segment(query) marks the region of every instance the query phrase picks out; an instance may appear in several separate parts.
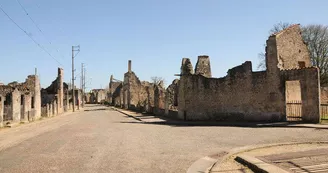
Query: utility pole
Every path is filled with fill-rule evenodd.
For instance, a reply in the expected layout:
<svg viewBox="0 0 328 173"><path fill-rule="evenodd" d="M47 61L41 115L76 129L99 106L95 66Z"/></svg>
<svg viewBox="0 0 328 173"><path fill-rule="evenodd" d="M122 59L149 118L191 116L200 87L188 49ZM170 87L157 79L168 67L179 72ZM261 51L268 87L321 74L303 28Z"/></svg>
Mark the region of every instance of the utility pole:
<svg viewBox="0 0 328 173"><path fill-rule="evenodd" d="M82 100L81 98L82 102L80 103L82 103L82 107L84 107L84 84L85 76L84 67L84 63L82 63L81 66L81 84L82 96Z"/></svg>
<svg viewBox="0 0 328 173"><path fill-rule="evenodd" d="M75 55L74 56L74 52L78 52L78 54L80 50L80 46L72 46L72 96L73 108L73 112L75 112L75 87L74 83L75 79L74 71L75 73L74 64L74 59L77 54Z"/></svg>

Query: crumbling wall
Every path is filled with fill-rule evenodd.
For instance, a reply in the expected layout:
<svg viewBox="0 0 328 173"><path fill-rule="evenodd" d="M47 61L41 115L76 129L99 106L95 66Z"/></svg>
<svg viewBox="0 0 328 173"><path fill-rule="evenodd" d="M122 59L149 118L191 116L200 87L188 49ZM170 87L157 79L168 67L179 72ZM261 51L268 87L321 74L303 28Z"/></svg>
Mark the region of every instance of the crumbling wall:
<svg viewBox="0 0 328 173"><path fill-rule="evenodd" d="M31 111L31 96L30 94L26 94L24 95L23 96L23 114L21 116L21 121L26 122L28 122L30 113Z"/></svg>
<svg viewBox="0 0 328 173"><path fill-rule="evenodd" d="M253 72L251 62L247 61L243 64L228 70L227 76L220 78L208 78L206 74L198 69L199 61L196 66L195 74L192 72L190 60L185 58L182 60L181 71L181 75L179 85L178 108L179 113L178 118L188 120L204 120L209 119L224 120L269 121L281 121L286 120L286 99L302 99L302 106L303 120L306 122L312 122L317 123L320 119L320 89L318 68L310 67L310 59L307 48L302 39L299 25L294 25L285 30L270 36L267 41L266 54L266 59L267 71L259 72ZM298 88L297 90L287 93L286 92L286 81L299 81L300 85L294 84L287 87ZM301 96L295 93L300 90Z"/></svg>
<svg viewBox="0 0 328 173"><path fill-rule="evenodd" d="M113 87L109 88L111 89L111 95L110 95L112 102L111 100L111 104L112 104L116 106L120 106L121 104L120 99L120 95L122 88L122 82L116 82L111 85Z"/></svg>
<svg viewBox="0 0 328 173"><path fill-rule="evenodd" d="M11 93L12 97L12 104L11 106L12 110L12 114L13 122L20 122L21 114L21 94L18 90L17 88Z"/></svg>
<svg viewBox="0 0 328 173"><path fill-rule="evenodd" d="M165 113L165 98L166 98L165 96L166 92L164 87L161 85L155 85L154 92L154 113L158 115L164 115Z"/></svg>
<svg viewBox="0 0 328 173"><path fill-rule="evenodd" d="M209 78L199 75L194 75L182 76L179 85L179 99L178 106L180 119L195 120L207 120L211 119L216 120L229 120L233 121L244 120L251 120L255 121L264 120L281 120L283 116L281 110L281 98L274 98L278 96L266 89L268 85L265 72L258 72L252 73L252 69L251 62L245 62L245 63L229 70L227 76L223 78Z"/></svg>
<svg viewBox="0 0 328 173"><path fill-rule="evenodd" d="M178 93L179 89L178 85L179 83L179 79L175 79L172 83L172 84L169 85L166 90L166 96L167 108L170 110L177 110L178 102Z"/></svg>
<svg viewBox="0 0 328 173"><path fill-rule="evenodd" d="M284 70L280 73L282 81L294 81L298 80L300 83L301 94L302 108L302 120L306 122L315 123L321 122L320 121L320 82L319 69L315 67L310 67L306 68L289 70Z"/></svg>
<svg viewBox="0 0 328 173"><path fill-rule="evenodd" d="M4 99L5 99L1 94L0 96L0 128L4 126L3 122L4 118L3 115L4 117Z"/></svg>
<svg viewBox="0 0 328 173"><path fill-rule="evenodd" d="M210 61L209 56L204 55L202 56L198 56L198 60L196 64L195 70L195 74L197 75L201 75L205 77L210 78L212 77L211 70Z"/></svg>
<svg viewBox="0 0 328 173"><path fill-rule="evenodd" d="M125 73L125 75L122 89L123 91L123 104L125 108L142 111L152 112L152 111L154 107L154 85L155 84L144 81L142 83L133 71Z"/></svg>
<svg viewBox="0 0 328 173"><path fill-rule="evenodd" d="M36 75L29 75L25 83L27 84L27 88L31 91L32 103L33 101L32 105L35 107L32 107L31 118L31 120L36 120L41 118L41 89L39 77Z"/></svg>

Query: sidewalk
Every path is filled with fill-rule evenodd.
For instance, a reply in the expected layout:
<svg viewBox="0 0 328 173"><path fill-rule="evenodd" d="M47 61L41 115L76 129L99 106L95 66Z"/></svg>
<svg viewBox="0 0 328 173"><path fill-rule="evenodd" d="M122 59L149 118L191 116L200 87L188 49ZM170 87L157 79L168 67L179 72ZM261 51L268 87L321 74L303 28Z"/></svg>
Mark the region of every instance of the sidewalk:
<svg viewBox="0 0 328 173"><path fill-rule="evenodd" d="M222 172L237 172L258 172L277 173L300 172L305 172L309 173L314 172L328 172L328 142L310 142L306 143L296 143L276 144L265 146L252 147L241 149L237 149L226 156L221 162L217 162L210 170L209 173Z"/></svg>
<svg viewBox="0 0 328 173"><path fill-rule="evenodd" d="M308 128L323 129L327 129L328 131L328 124L310 124L296 123L282 122L270 123L248 122L228 122L206 121L187 121L172 119L170 119L166 117L158 116L151 114L145 114L136 112L129 110L113 107L111 107L112 109L124 114L141 122L146 123L152 123L165 124L175 126L233 126L240 127L261 128L271 127L284 128Z"/></svg>

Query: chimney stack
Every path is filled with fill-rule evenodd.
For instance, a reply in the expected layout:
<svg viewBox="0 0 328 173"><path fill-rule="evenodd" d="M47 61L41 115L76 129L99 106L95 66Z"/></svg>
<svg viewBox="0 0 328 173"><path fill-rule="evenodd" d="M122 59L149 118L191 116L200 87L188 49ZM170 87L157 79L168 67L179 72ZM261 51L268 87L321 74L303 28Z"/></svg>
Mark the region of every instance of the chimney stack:
<svg viewBox="0 0 328 173"><path fill-rule="evenodd" d="M132 61L130 59L128 62L128 71L130 74L131 70L131 65Z"/></svg>

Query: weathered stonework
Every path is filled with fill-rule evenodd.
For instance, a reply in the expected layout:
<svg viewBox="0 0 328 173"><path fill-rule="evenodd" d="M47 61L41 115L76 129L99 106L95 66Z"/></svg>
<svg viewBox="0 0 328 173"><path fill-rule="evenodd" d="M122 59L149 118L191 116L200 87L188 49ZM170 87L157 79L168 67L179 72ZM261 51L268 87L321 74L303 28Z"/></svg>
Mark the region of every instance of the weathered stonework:
<svg viewBox="0 0 328 173"><path fill-rule="evenodd" d="M172 83L172 84L169 85L166 90L166 95L167 109L172 110L177 110L178 102L178 97L179 93L178 95L179 87L179 79L175 79Z"/></svg>
<svg viewBox="0 0 328 173"><path fill-rule="evenodd" d="M26 94L28 95L22 95L23 111L21 117L21 121L24 122L28 122L29 120L30 113L32 109L31 106L31 98L30 94Z"/></svg>
<svg viewBox="0 0 328 173"><path fill-rule="evenodd" d="M94 89L93 88L92 93L94 96L94 98L92 102L90 103L102 103L106 101L107 99L107 91L104 89Z"/></svg>
<svg viewBox="0 0 328 173"><path fill-rule="evenodd" d="M16 122L20 122L21 114L21 94L18 90L17 88L11 93L12 97L12 108L13 118L13 122L18 123Z"/></svg>
<svg viewBox="0 0 328 173"><path fill-rule="evenodd" d="M212 77L211 70L210 61L209 56L203 55L204 56L199 56L198 59L197 64L196 62L195 73L197 75L201 75L205 77L210 78Z"/></svg>
<svg viewBox="0 0 328 173"><path fill-rule="evenodd" d="M123 104L124 108L131 109L139 110L142 111L151 112L154 107L154 84L145 81L141 82L134 72L129 72L125 74L125 76L122 89L122 96L119 96L123 98Z"/></svg>
<svg viewBox="0 0 328 173"><path fill-rule="evenodd" d="M195 69L197 74L193 75L190 69L186 68L191 66L189 60L184 58L182 61L178 101L179 118L189 120L205 120L212 119L216 120L241 121L282 121L286 119L286 81L299 81L301 94L303 119L306 122L312 122L316 123L320 121L320 97L319 93L320 89L318 71L317 67L311 67L309 54L307 48L302 39L300 31L299 25L294 25L289 28L277 34L270 36L267 42L266 55L266 61L267 71L257 72L253 72L251 62L248 61L241 65L233 68L229 70L227 76L220 78L209 78L199 72L200 70Z"/></svg>
<svg viewBox="0 0 328 173"><path fill-rule="evenodd" d="M4 110L4 99L5 99L1 94L0 96L0 128L4 126L3 122Z"/></svg>
<svg viewBox="0 0 328 173"><path fill-rule="evenodd" d="M252 63L247 61L240 65L233 68L229 69L226 76L221 78L212 78L209 56L199 56L194 70L191 61L187 58L183 58L181 65L180 80L175 80L166 90L158 85L147 82L141 82L131 68L131 61L129 61L128 72L124 74L124 82L113 81L112 75L109 87L109 100L111 104L129 109L149 112L186 120L205 120L228 121L286 121L287 117L287 103L296 101L302 105L301 110L302 114L301 119L305 122L318 123L320 120L320 98L328 100L327 92L320 88L320 81L318 67L311 67L309 52L302 38L299 24L292 26L278 33L272 35L267 39L266 54L266 63L267 71L252 72Z"/></svg>
<svg viewBox="0 0 328 173"><path fill-rule="evenodd" d="M57 93L58 95L58 112L59 114L63 112L64 112L64 84L63 80L64 76L64 73L62 68L58 68L58 75L57 79L58 85L57 83L58 87L59 85Z"/></svg>

